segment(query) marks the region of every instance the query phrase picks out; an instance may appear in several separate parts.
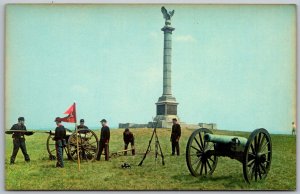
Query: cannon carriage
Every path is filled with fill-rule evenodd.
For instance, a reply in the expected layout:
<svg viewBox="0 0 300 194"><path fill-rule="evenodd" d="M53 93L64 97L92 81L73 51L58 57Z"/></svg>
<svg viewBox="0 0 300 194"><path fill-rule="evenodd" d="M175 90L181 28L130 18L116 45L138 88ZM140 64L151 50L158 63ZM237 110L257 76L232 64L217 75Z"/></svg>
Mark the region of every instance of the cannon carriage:
<svg viewBox="0 0 300 194"><path fill-rule="evenodd" d="M249 183L265 179L270 169L272 154L272 145L271 138L267 130L262 128L254 130L250 135L248 139L243 137L219 135L214 135L211 130L205 128L201 128L194 131L189 138L186 148L186 162L190 173L194 176L201 176L212 175L217 165L218 157L229 157L242 163L243 167L243 173L245 181Z"/></svg>
<svg viewBox="0 0 300 194"><path fill-rule="evenodd" d="M77 161L78 156L77 155L78 152L80 160L87 161L93 161L97 157L98 149L98 138L96 134L91 130L87 129L81 129L77 132L67 131L66 136L66 145L64 149L66 154L68 157L68 159L72 160ZM55 142L53 139L55 132L53 131L48 131L49 135L47 139L46 145L50 160L56 159L56 153ZM77 136L78 138L78 147L79 149L77 153Z"/></svg>

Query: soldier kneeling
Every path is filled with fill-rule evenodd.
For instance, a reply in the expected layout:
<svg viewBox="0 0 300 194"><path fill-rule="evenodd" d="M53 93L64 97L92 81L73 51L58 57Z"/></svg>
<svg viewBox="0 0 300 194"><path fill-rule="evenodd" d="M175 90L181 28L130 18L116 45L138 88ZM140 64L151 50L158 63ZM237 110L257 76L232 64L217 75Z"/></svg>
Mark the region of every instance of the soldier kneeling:
<svg viewBox="0 0 300 194"><path fill-rule="evenodd" d="M134 136L132 132L131 133L127 127L123 133L124 147L125 151L126 150L128 149L129 142L131 144L132 154L133 155L135 155L134 140ZM127 151L124 152L124 155L127 155Z"/></svg>

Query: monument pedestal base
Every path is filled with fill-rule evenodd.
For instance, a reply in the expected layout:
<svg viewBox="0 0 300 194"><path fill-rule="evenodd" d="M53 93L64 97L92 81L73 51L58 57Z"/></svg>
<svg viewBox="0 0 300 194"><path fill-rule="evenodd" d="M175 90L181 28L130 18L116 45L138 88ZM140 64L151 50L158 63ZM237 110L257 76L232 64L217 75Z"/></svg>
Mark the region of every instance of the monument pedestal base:
<svg viewBox="0 0 300 194"><path fill-rule="evenodd" d="M158 122L157 124L157 128L172 128L173 122L172 124L172 119L175 118L179 121L179 119L177 115L158 115L153 119ZM148 127L152 127L153 126L149 126L153 124L150 121L150 125L148 123Z"/></svg>
<svg viewBox="0 0 300 194"><path fill-rule="evenodd" d="M156 104L156 114L157 116L153 119L157 122L157 128L171 128L172 126L172 119L175 118L179 121L179 119L177 115L177 107L178 103L176 101L175 97L174 97L170 95L164 95L159 98L157 103Z"/></svg>

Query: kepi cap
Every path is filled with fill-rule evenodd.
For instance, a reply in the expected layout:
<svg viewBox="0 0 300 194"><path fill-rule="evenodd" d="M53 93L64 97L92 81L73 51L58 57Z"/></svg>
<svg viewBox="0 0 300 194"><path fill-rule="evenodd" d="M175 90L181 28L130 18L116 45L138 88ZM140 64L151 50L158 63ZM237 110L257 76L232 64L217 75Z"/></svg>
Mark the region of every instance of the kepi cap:
<svg viewBox="0 0 300 194"><path fill-rule="evenodd" d="M24 117L20 117L19 116L18 121L25 121Z"/></svg>
<svg viewBox="0 0 300 194"><path fill-rule="evenodd" d="M61 122L61 118L60 117L56 117L54 121L55 122Z"/></svg>
<svg viewBox="0 0 300 194"><path fill-rule="evenodd" d="M107 122L106 119L103 119L99 122L103 123L101 122L105 122L106 123Z"/></svg>

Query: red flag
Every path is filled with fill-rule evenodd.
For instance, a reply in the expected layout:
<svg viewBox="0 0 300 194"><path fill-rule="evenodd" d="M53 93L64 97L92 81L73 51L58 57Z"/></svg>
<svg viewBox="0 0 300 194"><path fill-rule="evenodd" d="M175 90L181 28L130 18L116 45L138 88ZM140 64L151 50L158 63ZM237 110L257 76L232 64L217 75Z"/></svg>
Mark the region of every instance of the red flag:
<svg viewBox="0 0 300 194"><path fill-rule="evenodd" d="M61 121L66 122L74 123L78 122L76 120L76 105L75 103L69 107L65 112L64 114L68 114L69 115L63 118L61 118Z"/></svg>

